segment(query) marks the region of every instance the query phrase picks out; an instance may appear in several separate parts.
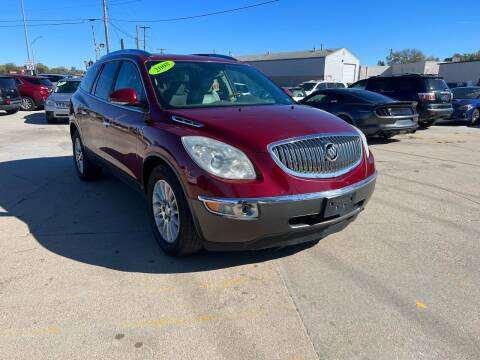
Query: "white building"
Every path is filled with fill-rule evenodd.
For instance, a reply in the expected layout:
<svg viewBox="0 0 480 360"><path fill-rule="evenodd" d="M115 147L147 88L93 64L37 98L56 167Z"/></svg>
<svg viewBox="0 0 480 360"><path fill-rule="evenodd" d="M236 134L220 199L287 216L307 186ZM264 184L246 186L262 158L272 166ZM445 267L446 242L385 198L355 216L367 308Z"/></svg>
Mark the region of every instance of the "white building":
<svg viewBox="0 0 480 360"><path fill-rule="evenodd" d="M237 56L238 60L243 61L257 68L266 75L279 86L295 86L302 82L310 80L323 80L339 82L352 83L358 80L360 65L360 61L349 51L345 48L319 50L316 49L304 51L275 53L269 53L257 55Z"/></svg>
<svg viewBox="0 0 480 360"><path fill-rule="evenodd" d="M439 75L443 77L446 82L464 82L470 84L477 84L480 80L480 61L470 61L466 62L451 62L441 63L440 66Z"/></svg>
<svg viewBox="0 0 480 360"><path fill-rule="evenodd" d="M404 64L394 64L390 66L371 66L361 65L359 78L361 79L367 78L373 76L387 76L409 74L420 74L439 75L439 62L435 61L421 61L419 62L410 63Z"/></svg>

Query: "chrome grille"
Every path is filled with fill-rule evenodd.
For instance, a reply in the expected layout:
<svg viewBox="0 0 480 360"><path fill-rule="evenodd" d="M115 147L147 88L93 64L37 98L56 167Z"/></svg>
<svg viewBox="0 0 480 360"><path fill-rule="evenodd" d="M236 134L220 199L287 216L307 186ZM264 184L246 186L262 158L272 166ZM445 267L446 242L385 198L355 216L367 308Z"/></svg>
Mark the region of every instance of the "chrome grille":
<svg viewBox="0 0 480 360"><path fill-rule="evenodd" d="M317 135L286 140L274 143L269 145L269 151L276 163L285 171L290 174L297 176L311 178L328 178L343 175L355 167L361 162L362 156L362 140L357 134L329 134L327 135ZM332 148L336 148L337 158L332 157Z"/></svg>

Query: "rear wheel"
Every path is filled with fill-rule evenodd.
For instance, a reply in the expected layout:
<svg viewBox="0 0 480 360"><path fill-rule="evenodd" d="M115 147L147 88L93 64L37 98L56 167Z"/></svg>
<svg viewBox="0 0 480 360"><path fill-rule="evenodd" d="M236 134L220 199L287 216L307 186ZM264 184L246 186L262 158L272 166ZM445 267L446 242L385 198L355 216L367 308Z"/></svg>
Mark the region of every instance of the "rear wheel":
<svg viewBox="0 0 480 360"><path fill-rule="evenodd" d="M26 111L31 111L35 110L36 106L35 103L32 98L26 96L21 98L21 110Z"/></svg>
<svg viewBox="0 0 480 360"><path fill-rule="evenodd" d="M201 242L195 230L191 214L185 195L181 186L174 173L169 169L164 166L157 166L152 172L149 179L148 188L148 202L150 222L153 228L154 235L161 248L168 254L174 256L182 256L194 253L198 251L202 248Z"/></svg>
<svg viewBox="0 0 480 360"><path fill-rule="evenodd" d="M471 118L472 124L472 125L476 125L479 124L480 116L480 110L477 108L473 110Z"/></svg>
<svg viewBox="0 0 480 360"><path fill-rule="evenodd" d="M72 139L73 143L73 151L75 167L77 174L81 180L88 181L96 180L100 177L102 172L102 168L95 164L91 162L87 155L85 153L84 147L77 130L74 134Z"/></svg>

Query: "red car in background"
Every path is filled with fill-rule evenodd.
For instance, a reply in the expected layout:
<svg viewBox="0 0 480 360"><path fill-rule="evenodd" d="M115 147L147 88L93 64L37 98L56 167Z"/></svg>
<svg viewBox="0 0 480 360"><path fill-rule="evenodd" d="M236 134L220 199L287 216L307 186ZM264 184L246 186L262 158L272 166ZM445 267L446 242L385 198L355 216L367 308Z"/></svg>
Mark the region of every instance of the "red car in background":
<svg viewBox="0 0 480 360"><path fill-rule="evenodd" d="M16 84L22 100L21 105L21 110L30 111L34 110L40 106L44 105L48 97L53 89L53 84L47 78L17 74L10 75L15 79Z"/></svg>

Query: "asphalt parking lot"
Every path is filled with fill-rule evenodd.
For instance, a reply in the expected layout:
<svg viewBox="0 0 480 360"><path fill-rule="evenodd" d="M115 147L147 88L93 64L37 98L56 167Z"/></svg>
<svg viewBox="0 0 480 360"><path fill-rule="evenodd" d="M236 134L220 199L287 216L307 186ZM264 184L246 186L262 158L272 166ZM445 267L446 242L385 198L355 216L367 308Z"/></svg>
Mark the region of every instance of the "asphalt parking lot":
<svg viewBox="0 0 480 360"><path fill-rule="evenodd" d="M0 117L0 359L348 359L480 359L480 129L450 124L371 144L380 174L375 193L365 212L344 231L324 239L316 245L247 253L204 253L181 259L169 258L161 252L151 234L142 197L108 174L98 183L84 183L77 179L73 166L68 128L65 124L47 125L42 111Z"/></svg>

